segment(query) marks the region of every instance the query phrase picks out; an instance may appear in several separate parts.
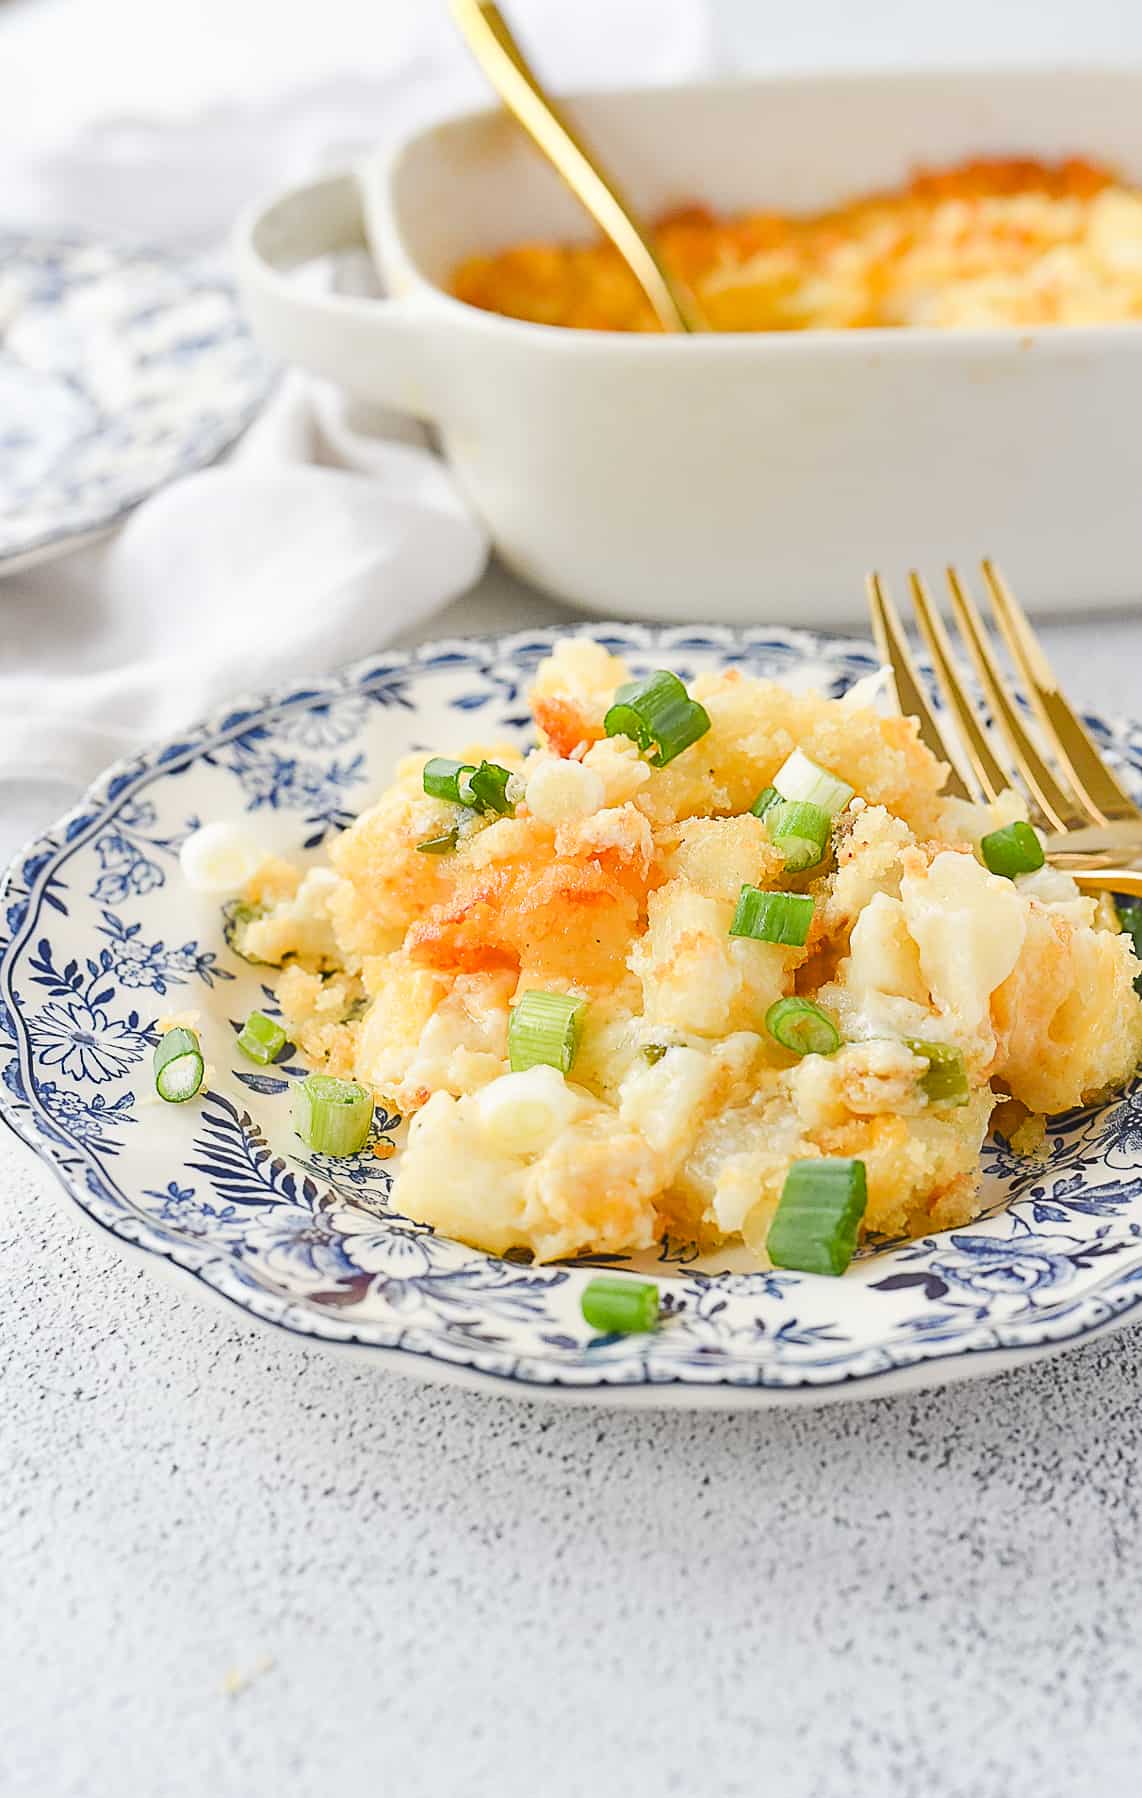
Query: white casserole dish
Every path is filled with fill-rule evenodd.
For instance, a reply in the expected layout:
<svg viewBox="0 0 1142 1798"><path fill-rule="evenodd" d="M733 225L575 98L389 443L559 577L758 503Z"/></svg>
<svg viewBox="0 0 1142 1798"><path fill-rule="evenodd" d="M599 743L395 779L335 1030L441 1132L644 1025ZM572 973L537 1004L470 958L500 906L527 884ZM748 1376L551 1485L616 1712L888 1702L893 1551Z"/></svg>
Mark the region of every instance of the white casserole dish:
<svg viewBox="0 0 1142 1798"><path fill-rule="evenodd" d="M600 613L682 620L830 622L860 613L863 572L998 557L1027 601L1042 608L1136 601L1142 586L1142 325L946 333L922 329L661 338L533 326L464 306L441 288L463 256L523 239L590 236L579 208L511 119L493 110L422 131L392 157L284 194L238 227L238 276L254 328L269 348L364 398L432 420L458 477L509 565L542 587ZM1142 71L1044 71L788 77L580 97L568 109L647 214L694 197L723 210L814 207L905 179L913 167L984 154L1093 155L1142 182ZM393 298L380 300L321 294L290 276L296 264L361 241L364 230Z"/></svg>

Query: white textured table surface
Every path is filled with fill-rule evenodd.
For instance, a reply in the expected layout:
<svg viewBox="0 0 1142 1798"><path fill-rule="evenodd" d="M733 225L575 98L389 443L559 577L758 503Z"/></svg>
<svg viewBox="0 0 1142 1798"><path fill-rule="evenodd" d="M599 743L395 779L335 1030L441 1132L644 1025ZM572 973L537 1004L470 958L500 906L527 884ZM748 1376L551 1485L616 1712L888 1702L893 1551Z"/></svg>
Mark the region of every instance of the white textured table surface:
<svg viewBox="0 0 1142 1798"><path fill-rule="evenodd" d="M560 1410L434 1388L368 1370L245 1325L117 1258L104 1238L87 1233L26 1149L0 1140L0 1790L6 1798L302 1798L354 1790L401 1798L572 1798L600 1793L803 1798L1053 1798L1133 1789L1142 1748L1141 1330L1130 1329L1059 1359L982 1384L810 1411L693 1415ZM1137 710L1142 618L1053 625L1045 635L1076 697L1109 710ZM498 628L566 615L499 576L445 615L442 630Z"/></svg>

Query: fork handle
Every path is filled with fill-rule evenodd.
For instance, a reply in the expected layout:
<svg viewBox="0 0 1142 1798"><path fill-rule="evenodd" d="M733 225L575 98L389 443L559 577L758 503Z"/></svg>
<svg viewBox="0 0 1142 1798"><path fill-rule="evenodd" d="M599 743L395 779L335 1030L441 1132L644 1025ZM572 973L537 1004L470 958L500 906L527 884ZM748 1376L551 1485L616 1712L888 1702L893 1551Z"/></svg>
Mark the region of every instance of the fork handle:
<svg viewBox="0 0 1142 1798"><path fill-rule="evenodd" d="M1073 877L1084 892L1108 891L1142 899L1142 869L1112 869L1073 870Z"/></svg>
<svg viewBox="0 0 1142 1798"><path fill-rule="evenodd" d="M695 332L709 326L695 295L666 268L649 233L644 229L624 195L545 90L494 0L452 0L451 13L475 58L506 105L619 252L634 275L666 332Z"/></svg>

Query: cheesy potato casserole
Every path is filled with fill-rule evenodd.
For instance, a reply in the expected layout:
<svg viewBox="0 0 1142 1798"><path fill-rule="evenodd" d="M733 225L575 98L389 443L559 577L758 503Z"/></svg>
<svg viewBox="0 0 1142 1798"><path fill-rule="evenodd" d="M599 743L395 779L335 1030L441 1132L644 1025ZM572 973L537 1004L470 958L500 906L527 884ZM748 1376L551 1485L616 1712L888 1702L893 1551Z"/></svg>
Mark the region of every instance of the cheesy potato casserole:
<svg viewBox="0 0 1142 1798"><path fill-rule="evenodd" d="M1007 159L971 161L943 171L919 173L901 190L858 198L828 212L800 215L768 211L721 219L700 205L677 210L659 220L654 231L667 263L693 287L713 328L720 331L780 331L828 328L923 326L947 328L1097 324L1142 318L1142 192L1097 163L1075 159L1056 164ZM566 244L531 242L466 260L452 272L451 292L470 304L530 322L602 330L648 332L661 328L633 276L610 243Z"/></svg>
<svg viewBox="0 0 1142 1798"><path fill-rule="evenodd" d="M794 1188L842 1193L849 1245L830 1246L824 1271L840 1271L860 1235L891 1239L966 1223L980 1208L980 1148L998 1103L1007 1137L1032 1146L1044 1115L1099 1098L1130 1075L1142 1053L1139 964L1114 915L1049 866L1014 794L990 810L943 796L946 771L921 744L913 721L882 714L861 686L835 701L726 670L685 685L666 670L638 681L597 642L565 640L539 668L532 701L539 746L479 745L459 759L408 757L388 790L331 845L328 865L303 871L275 858L257 868L232 919L235 945L250 960L278 965L282 1026L330 1089L352 1081L412 1119L394 1193L400 1212L493 1253L527 1250L540 1259L643 1250L668 1235L709 1247L742 1239L759 1259L804 1266L774 1223Z"/></svg>

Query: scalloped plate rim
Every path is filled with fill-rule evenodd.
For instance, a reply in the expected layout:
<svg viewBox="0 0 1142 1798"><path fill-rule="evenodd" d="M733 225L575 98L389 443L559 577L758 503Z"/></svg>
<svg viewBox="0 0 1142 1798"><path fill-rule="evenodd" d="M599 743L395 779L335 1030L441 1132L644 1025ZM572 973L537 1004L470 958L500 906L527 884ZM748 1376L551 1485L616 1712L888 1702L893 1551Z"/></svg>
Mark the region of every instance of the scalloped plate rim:
<svg viewBox="0 0 1142 1798"><path fill-rule="evenodd" d="M1047 1360L1134 1323L1142 1292L1132 1307L1091 1325L1075 1335L1037 1344L955 1349L906 1366L846 1377L830 1384L788 1386L736 1383L699 1384L679 1378L642 1383L604 1382L589 1385L539 1381L443 1362L426 1351L313 1336L284 1320L262 1317L169 1256L127 1240L91 1213L72 1193L62 1171L21 1131L0 1100L0 1120L34 1157L47 1163L59 1187L74 1201L82 1229L100 1238L110 1237L122 1261L145 1270L155 1282L190 1296L205 1309L260 1334L284 1333L296 1347L335 1353L339 1359L416 1382L493 1397L508 1396L515 1402L615 1409L729 1411L785 1408L820 1409L833 1404L860 1402L992 1378L1026 1365Z"/></svg>

